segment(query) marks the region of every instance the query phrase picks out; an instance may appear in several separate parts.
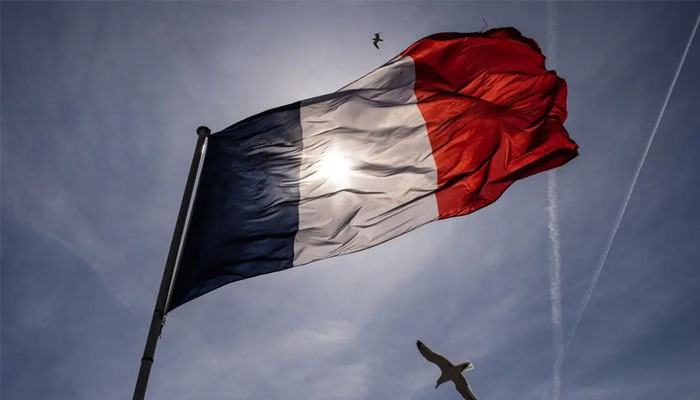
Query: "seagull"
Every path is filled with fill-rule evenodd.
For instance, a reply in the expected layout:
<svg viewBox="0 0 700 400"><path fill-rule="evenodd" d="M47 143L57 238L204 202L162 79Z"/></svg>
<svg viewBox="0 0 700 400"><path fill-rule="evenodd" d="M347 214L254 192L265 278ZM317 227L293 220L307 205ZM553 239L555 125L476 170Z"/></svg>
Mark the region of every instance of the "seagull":
<svg viewBox="0 0 700 400"><path fill-rule="evenodd" d="M380 35L381 31L380 33L375 33L375 35L373 39L373 43L376 48L379 49L378 42L383 41L383 39L381 39L379 35Z"/></svg>
<svg viewBox="0 0 700 400"><path fill-rule="evenodd" d="M441 371L441 375L437 381L435 388L437 388L441 384L450 380L452 380L455 385L456 389L462 396L466 400L478 400L472 391L466 379L462 376L462 372L466 370L470 370L474 368L472 363L468 360L460 364L454 365L444 357L434 352L420 341L415 342L421 354L429 361L437 365Z"/></svg>

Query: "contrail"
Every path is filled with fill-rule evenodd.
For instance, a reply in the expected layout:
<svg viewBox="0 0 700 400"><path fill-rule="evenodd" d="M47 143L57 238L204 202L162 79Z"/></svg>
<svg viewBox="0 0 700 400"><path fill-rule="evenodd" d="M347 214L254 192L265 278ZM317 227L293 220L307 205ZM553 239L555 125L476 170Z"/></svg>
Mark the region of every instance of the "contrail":
<svg viewBox="0 0 700 400"><path fill-rule="evenodd" d="M552 171L548 171L548 184L547 188L548 200L548 204L547 209L549 218L548 223L549 235L551 240L552 250L549 267L550 277L550 294L552 326L553 372L551 398L554 400L559 400L561 383L559 371L556 368L556 361L562 348L563 338L563 331L561 305L561 262L558 219L558 201L556 191L556 174Z"/></svg>
<svg viewBox="0 0 700 400"><path fill-rule="evenodd" d="M589 302L596 285L601 272L604 266L611 247L629 202L641 170L647 157L649 150L655 136L678 78L695 35L700 21L700 13L697 18L671 84L668 90L666 97L647 143L641 159L636 170L622 207L619 212L613 229L603 253L595 271L593 278L584 297L584 301L575 323L566 343L561 352L557 360L552 377L554 385L554 377L559 374L563 360L566 354Z"/></svg>
<svg viewBox="0 0 700 400"><path fill-rule="evenodd" d="M550 296L552 327L552 350L553 362L551 394L551 400L560 400L561 380L559 372L556 368L556 364L563 341L563 331L561 305L561 261L558 216L557 182L555 170L548 170L547 193L548 204L546 208L548 212L548 229L551 242L551 252L549 265L550 285ZM548 69L556 69L557 11L555 1L547 1L547 8L548 21L547 44Z"/></svg>

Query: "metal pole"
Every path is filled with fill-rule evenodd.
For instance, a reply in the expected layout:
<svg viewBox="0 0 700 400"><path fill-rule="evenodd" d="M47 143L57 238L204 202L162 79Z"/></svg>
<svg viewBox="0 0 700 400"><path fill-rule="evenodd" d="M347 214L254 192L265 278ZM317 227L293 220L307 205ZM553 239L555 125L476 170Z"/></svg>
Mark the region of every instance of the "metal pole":
<svg viewBox="0 0 700 400"><path fill-rule="evenodd" d="M185 228L188 211L192 200L196 178L198 173L200 162L207 139L211 132L209 128L202 126L197 129L198 139L186 184L165 267L147 339L133 396L133 400L143 400L144 398L150 372L157 343L162 327L165 322L165 313L174 273Z"/></svg>

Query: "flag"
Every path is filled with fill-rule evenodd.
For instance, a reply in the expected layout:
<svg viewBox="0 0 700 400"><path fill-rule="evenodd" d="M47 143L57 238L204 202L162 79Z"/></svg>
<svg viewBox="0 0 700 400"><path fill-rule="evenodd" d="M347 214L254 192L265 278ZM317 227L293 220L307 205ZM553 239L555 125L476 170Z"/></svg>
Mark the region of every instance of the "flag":
<svg viewBox="0 0 700 400"><path fill-rule="evenodd" d="M390 61L337 91L256 114L210 136L169 306L169 310L228 283L372 247L435 220L468 214L495 201L514 181L559 166L577 156L577 146L562 125L566 118L566 82L545 68L545 60L536 42L513 28L500 28L481 33L439 33L419 40Z"/></svg>

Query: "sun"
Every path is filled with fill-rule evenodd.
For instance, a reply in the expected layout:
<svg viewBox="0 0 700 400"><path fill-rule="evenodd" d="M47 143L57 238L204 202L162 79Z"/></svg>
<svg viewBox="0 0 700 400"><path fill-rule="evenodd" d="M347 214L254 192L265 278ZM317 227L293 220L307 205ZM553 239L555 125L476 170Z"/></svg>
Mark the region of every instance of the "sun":
<svg viewBox="0 0 700 400"><path fill-rule="evenodd" d="M320 176L327 180L339 183L346 183L352 172L352 161L346 157L338 150L332 150L323 155L319 163L319 172Z"/></svg>

